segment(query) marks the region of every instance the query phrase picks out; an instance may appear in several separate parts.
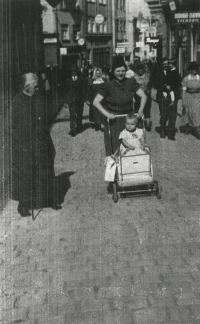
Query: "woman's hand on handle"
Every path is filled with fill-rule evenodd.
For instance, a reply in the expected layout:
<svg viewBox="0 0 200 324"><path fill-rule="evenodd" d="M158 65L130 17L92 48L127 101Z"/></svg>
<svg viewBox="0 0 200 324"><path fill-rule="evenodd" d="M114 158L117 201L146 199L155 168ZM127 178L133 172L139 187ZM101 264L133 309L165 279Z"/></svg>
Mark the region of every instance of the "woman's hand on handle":
<svg viewBox="0 0 200 324"><path fill-rule="evenodd" d="M138 118L142 118L143 116L143 112L142 111L138 111L137 115L136 113L137 117Z"/></svg>
<svg viewBox="0 0 200 324"><path fill-rule="evenodd" d="M107 118L113 120L111 119L115 119L116 116L114 114L107 112Z"/></svg>

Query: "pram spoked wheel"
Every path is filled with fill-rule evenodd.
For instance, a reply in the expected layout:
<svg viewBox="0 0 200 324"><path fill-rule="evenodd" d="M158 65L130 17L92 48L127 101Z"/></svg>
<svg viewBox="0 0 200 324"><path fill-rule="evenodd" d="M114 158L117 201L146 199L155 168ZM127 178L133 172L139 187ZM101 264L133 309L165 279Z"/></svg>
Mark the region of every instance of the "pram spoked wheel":
<svg viewBox="0 0 200 324"><path fill-rule="evenodd" d="M118 202L118 198L117 183L116 182L113 182L113 199L116 204Z"/></svg>
<svg viewBox="0 0 200 324"><path fill-rule="evenodd" d="M161 193L160 189L158 185L158 182L156 181L154 181L153 188L156 195L158 199L161 199Z"/></svg>

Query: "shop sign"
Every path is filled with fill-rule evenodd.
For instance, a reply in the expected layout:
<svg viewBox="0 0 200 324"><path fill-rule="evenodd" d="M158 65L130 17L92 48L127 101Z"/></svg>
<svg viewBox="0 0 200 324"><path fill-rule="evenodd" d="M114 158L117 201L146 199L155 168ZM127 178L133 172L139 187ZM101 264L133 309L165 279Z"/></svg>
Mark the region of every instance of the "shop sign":
<svg viewBox="0 0 200 324"><path fill-rule="evenodd" d="M136 47L140 47L139 48L144 46L144 43L142 42L136 42Z"/></svg>
<svg viewBox="0 0 200 324"><path fill-rule="evenodd" d="M119 48L128 47L129 46L129 42L120 42L122 43L117 43L117 47Z"/></svg>
<svg viewBox="0 0 200 324"><path fill-rule="evenodd" d="M175 13L175 17L174 15L175 21L177 23L187 23L198 22L199 24L200 20L200 12L191 12L189 13Z"/></svg>
<svg viewBox="0 0 200 324"><path fill-rule="evenodd" d="M57 43L57 38L45 38L43 42L46 43Z"/></svg>
<svg viewBox="0 0 200 324"><path fill-rule="evenodd" d="M117 54L124 53L125 53L125 47L121 48L116 48L116 52Z"/></svg>
<svg viewBox="0 0 200 324"><path fill-rule="evenodd" d="M95 20L96 24L100 24L103 23L104 19L104 17L100 14L99 14L95 16Z"/></svg>
<svg viewBox="0 0 200 324"><path fill-rule="evenodd" d="M64 48L60 48L60 54L63 55L67 55L67 48L66 47Z"/></svg>
<svg viewBox="0 0 200 324"><path fill-rule="evenodd" d="M158 28L154 27L150 26L151 27L147 27L145 30L146 33L156 33L157 29Z"/></svg>
<svg viewBox="0 0 200 324"><path fill-rule="evenodd" d="M158 37L145 37L145 44L149 45L153 45L154 46L158 45L158 44L160 40Z"/></svg>

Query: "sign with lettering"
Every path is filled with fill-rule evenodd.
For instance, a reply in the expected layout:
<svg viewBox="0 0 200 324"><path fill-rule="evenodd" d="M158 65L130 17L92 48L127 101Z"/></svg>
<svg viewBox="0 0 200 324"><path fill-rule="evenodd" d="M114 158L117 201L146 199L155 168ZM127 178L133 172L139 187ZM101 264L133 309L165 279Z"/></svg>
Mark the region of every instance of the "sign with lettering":
<svg viewBox="0 0 200 324"><path fill-rule="evenodd" d="M117 54L121 53L125 53L125 48L124 47L122 48L116 48L116 52Z"/></svg>
<svg viewBox="0 0 200 324"><path fill-rule="evenodd" d="M67 48L66 47L64 48L60 48L60 54L63 55L67 55Z"/></svg>
<svg viewBox="0 0 200 324"><path fill-rule="evenodd" d="M118 48L127 47L129 46L129 42L120 42L122 43L117 43L117 46Z"/></svg>
<svg viewBox="0 0 200 324"><path fill-rule="evenodd" d="M100 24L103 23L104 19L103 15L99 14L98 13L95 17L95 20L96 24Z"/></svg>
<svg viewBox="0 0 200 324"><path fill-rule="evenodd" d="M187 23L198 22L199 24L200 20L200 12L188 12L186 13L175 13L174 18L175 18L175 22L180 23Z"/></svg>
<svg viewBox="0 0 200 324"><path fill-rule="evenodd" d="M154 45L152 46L158 45L158 44L160 40L158 37L152 37L148 36L150 37L145 37L145 44L150 45Z"/></svg>
<svg viewBox="0 0 200 324"><path fill-rule="evenodd" d="M57 43L57 38L45 38L43 42L46 43Z"/></svg>

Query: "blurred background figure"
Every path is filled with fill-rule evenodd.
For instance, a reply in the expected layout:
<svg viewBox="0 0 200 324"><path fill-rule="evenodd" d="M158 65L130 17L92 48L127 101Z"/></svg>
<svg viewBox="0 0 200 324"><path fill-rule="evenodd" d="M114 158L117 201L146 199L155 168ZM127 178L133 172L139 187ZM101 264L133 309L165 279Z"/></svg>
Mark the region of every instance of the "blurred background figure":
<svg viewBox="0 0 200 324"><path fill-rule="evenodd" d="M180 127L180 131L186 133L184 134L189 134L190 130L190 125L192 126L191 130L193 130L193 132L197 139L200 139L200 84L199 65L195 62L190 62L189 67L189 75L184 78L182 82L183 96L182 95L183 112L185 125Z"/></svg>
<svg viewBox="0 0 200 324"><path fill-rule="evenodd" d="M137 66L137 68L136 72L134 76L135 80L137 81L140 86L141 89L143 90L147 97L147 100L144 109L143 114L144 112L145 126L147 131L151 131L151 129L152 123L150 119L151 103L152 103L151 94L152 85L151 83L149 74L145 72L145 67L143 64L139 63ZM135 103L135 111L137 112L140 106L140 101L141 99L136 93L135 98L136 102Z"/></svg>
<svg viewBox="0 0 200 324"><path fill-rule="evenodd" d="M85 84L85 80L81 75L80 71L79 71L77 66L72 66L71 69L71 75L66 81L65 86L63 92L63 97L66 104L68 104L70 116L70 135L73 136L73 137L82 132L82 120L83 112L85 97L85 92L86 88Z"/></svg>
<svg viewBox="0 0 200 324"><path fill-rule="evenodd" d="M105 120L105 116L97 109L93 106L93 103L94 99L99 91L100 88L102 83L108 82L107 78L103 78L102 76L102 72L100 68L96 68L94 71L94 75L91 86L90 97L90 111L89 115L90 115L94 123L95 132L96 131L100 130L102 131L104 130Z"/></svg>
<svg viewBox="0 0 200 324"><path fill-rule="evenodd" d="M171 104L169 106L169 114L168 133L168 138L172 140L175 140L176 127L175 129L177 114L177 107L180 94L181 82L182 79L176 67L176 60L174 59L170 59L169 62L169 67L166 78L166 82L168 91L170 91L170 95L172 100Z"/></svg>
<svg viewBox="0 0 200 324"><path fill-rule="evenodd" d="M125 63L127 67L126 76L126 78L130 78L134 76L135 73L134 72L131 68L131 63L128 61L125 62Z"/></svg>

